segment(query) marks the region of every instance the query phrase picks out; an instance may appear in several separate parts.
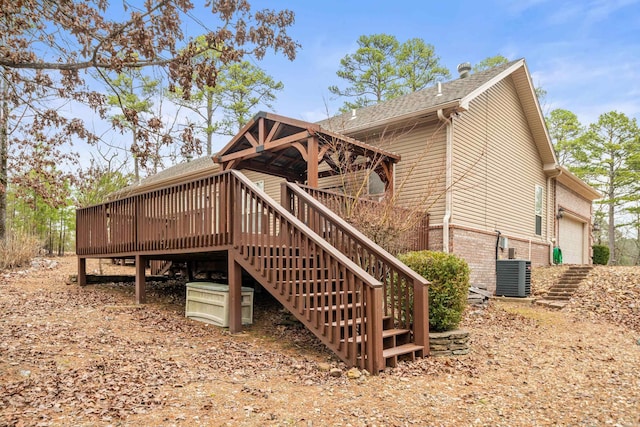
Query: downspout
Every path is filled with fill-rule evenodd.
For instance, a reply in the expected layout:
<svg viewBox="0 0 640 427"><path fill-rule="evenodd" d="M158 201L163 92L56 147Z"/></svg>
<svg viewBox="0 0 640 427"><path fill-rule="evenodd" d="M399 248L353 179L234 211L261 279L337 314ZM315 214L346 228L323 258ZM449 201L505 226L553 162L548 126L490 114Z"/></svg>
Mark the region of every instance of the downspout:
<svg viewBox="0 0 640 427"><path fill-rule="evenodd" d="M557 196L556 191L557 179L562 173L562 169L556 164L554 164L549 167L545 166L543 167L547 176L547 191L546 195L547 203L546 215L547 227L546 226L547 232L546 240L550 247L549 256L549 265L553 265L553 249L557 244L559 225L556 218L556 214L558 207Z"/></svg>
<svg viewBox="0 0 640 427"><path fill-rule="evenodd" d="M446 153L445 176L445 212L443 218L443 232L442 236L443 242L443 253L450 253L449 235L449 230L452 212L452 160L452 153L453 149L452 144L452 121L451 117L445 117L442 109L437 109L437 115L440 121L444 122L446 127Z"/></svg>

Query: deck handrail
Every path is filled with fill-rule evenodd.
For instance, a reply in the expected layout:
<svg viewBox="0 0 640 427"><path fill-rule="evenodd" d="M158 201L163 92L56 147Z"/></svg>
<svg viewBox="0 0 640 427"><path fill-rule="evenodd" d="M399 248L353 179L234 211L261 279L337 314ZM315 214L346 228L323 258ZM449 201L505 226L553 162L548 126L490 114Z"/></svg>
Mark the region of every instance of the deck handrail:
<svg viewBox="0 0 640 427"><path fill-rule="evenodd" d="M365 283L371 287L383 287L382 283L350 259L340 252L335 252L335 248L322 238L315 232L267 194L259 189L256 185L241 173L234 170L230 170L231 174L243 184L257 193L275 211L284 217L304 233L307 238L328 252L333 252L334 257L348 268Z"/></svg>
<svg viewBox="0 0 640 427"><path fill-rule="evenodd" d="M376 200L364 198L360 198L334 190L317 188L297 183L296 185L344 219L348 217L350 213L348 207L349 205L354 208L364 205L369 209L376 209L382 206L382 202ZM404 232L404 236L411 239L410 244L404 246L406 250L424 250L428 249L429 225L429 213L424 213L414 227ZM394 207L394 211L399 210L405 215L412 215L410 209L399 207Z"/></svg>
<svg viewBox="0 0 640 427"><path fill-rule="evenodd" d="M333 211L304 191L303 186L289 182L283 182L282 184L292 191L295 195L303 200L323 215L331 218L331 220L358 239L360 244L367 248L368 250L376 252L384 261L395 266L400 271L418 281L423 281L426 286L430 283L423 277L407 266L383 248L374 242L365 235L342 218L336 215Z"/></svg>
<svg viewBox="0 0 640 427"><path fill-rule="evenodd" d="M283 182L281 196L283 205L292 211L297 207L301 216L306 216L306 220L319 236L323 232L322 228L327 228L330 232L334 227L340 236L328 236L329 242L336 241L332 245L349 253L353 258L364 258L362 267L366 270L378 270L370 272L383 282L384 288L384 307L386 315L391 315L399 324L413 329L416 344L423 345L428 349L428 287L430 282L407 266L374 242L330 209L309 194L302 188L296 184L288 182ZM403 275L406 281L412 285L413 301L409 295L399 295L400 289L391 289L398 286ZM306 206L308 212L302 212ZM348 242L344 244L346 235Z"/></svg>
<svg viewBox="0 0 640 427"><path fill-rule="evenodd" d="M231 170L233 188L230 193L233 211L240 212L250 209L251 215L234 215L232 245L236 252L234 259L265 285L270 287L270 292L277 298L322 341L336 352L346 363L377 372L383 369L385 363L383 351L383 283L333 246L239 172Z"/></svg>

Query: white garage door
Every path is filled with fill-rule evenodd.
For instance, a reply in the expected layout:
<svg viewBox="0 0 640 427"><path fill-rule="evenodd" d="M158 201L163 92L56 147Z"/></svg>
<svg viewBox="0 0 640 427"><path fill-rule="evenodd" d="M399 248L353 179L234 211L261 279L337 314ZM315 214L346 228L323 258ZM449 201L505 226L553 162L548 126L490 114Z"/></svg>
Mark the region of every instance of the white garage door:
<svg viewBox="0 0 640 427"><path fill-rule="evenodd" d="M584 223L565 216L565 217L559 220L559 246L562 251L563 259L563 263L568 264L583 264L584 260Z"/></svg>

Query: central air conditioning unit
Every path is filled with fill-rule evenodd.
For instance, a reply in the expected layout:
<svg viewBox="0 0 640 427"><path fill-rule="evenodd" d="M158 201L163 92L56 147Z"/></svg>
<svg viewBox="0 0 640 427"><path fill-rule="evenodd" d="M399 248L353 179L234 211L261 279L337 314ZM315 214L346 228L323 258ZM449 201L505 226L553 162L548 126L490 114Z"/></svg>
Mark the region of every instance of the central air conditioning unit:
<svg viewBox="0 0 640 427"><path fill-rule="evenodd" d="M505 260L496 260L496 296L519 297L528 297L531 293L531 261L527 260L522 260L509 259Z"/></svg>

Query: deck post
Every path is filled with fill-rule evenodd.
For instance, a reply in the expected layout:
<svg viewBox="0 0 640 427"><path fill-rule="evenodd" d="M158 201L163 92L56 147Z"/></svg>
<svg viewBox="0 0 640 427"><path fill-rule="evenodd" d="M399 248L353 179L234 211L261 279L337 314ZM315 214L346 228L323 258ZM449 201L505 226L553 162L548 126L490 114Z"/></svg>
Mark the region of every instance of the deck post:
<svg viewBox="0 0 640 427"><path fill-rule="evenodd" d="M228 269L229 303L229 333L238 333L242 331L241 304L241 290L242 282L241 267L235 260L233 250L228 250Z"/></svg>
<svg viewBox="0 0 640 427"><path fill-rule="evenodd" d="M145 272L146 262L146 258L140 255L135 255L135 300L136 304L142 304L146 303L146 281Z"/></svg>
<svg viewBox="0 0 640 427"><path fill-rule="evenodd" d="M382 317L383 311L383 291L382 287L376 287L374 288L369 288L368 295L369 300L366 307L367 323L366 329L367 339L366 352L367 350L367 358L365 368L372 374L376 374L384 369L385 365L385 361L383 355L383 344L382 339L383 321Z"/></svg>
<svg viewBox="0 0 640 427"><path fill-rule="evenodd" d="M87 284L86 275L86 258L82 257L78 257L77 274L77 282L79 286L84 286Z"/></svg>
<svg viewBox="0 0 640 427"><path fill-rule="evenodd" d="M318 142L318 136L312 136L307 139L307 185L314 188L318 188L318 170L319 162L318 157L319 153Z"/></svg>
<svg viewBox="0 0 640 427"><path fill-rule="evenodd" d="M414 341L416 345L424 346L424 356L429 355L429 330L428 287L420 283L414 283Z"/></svg>

